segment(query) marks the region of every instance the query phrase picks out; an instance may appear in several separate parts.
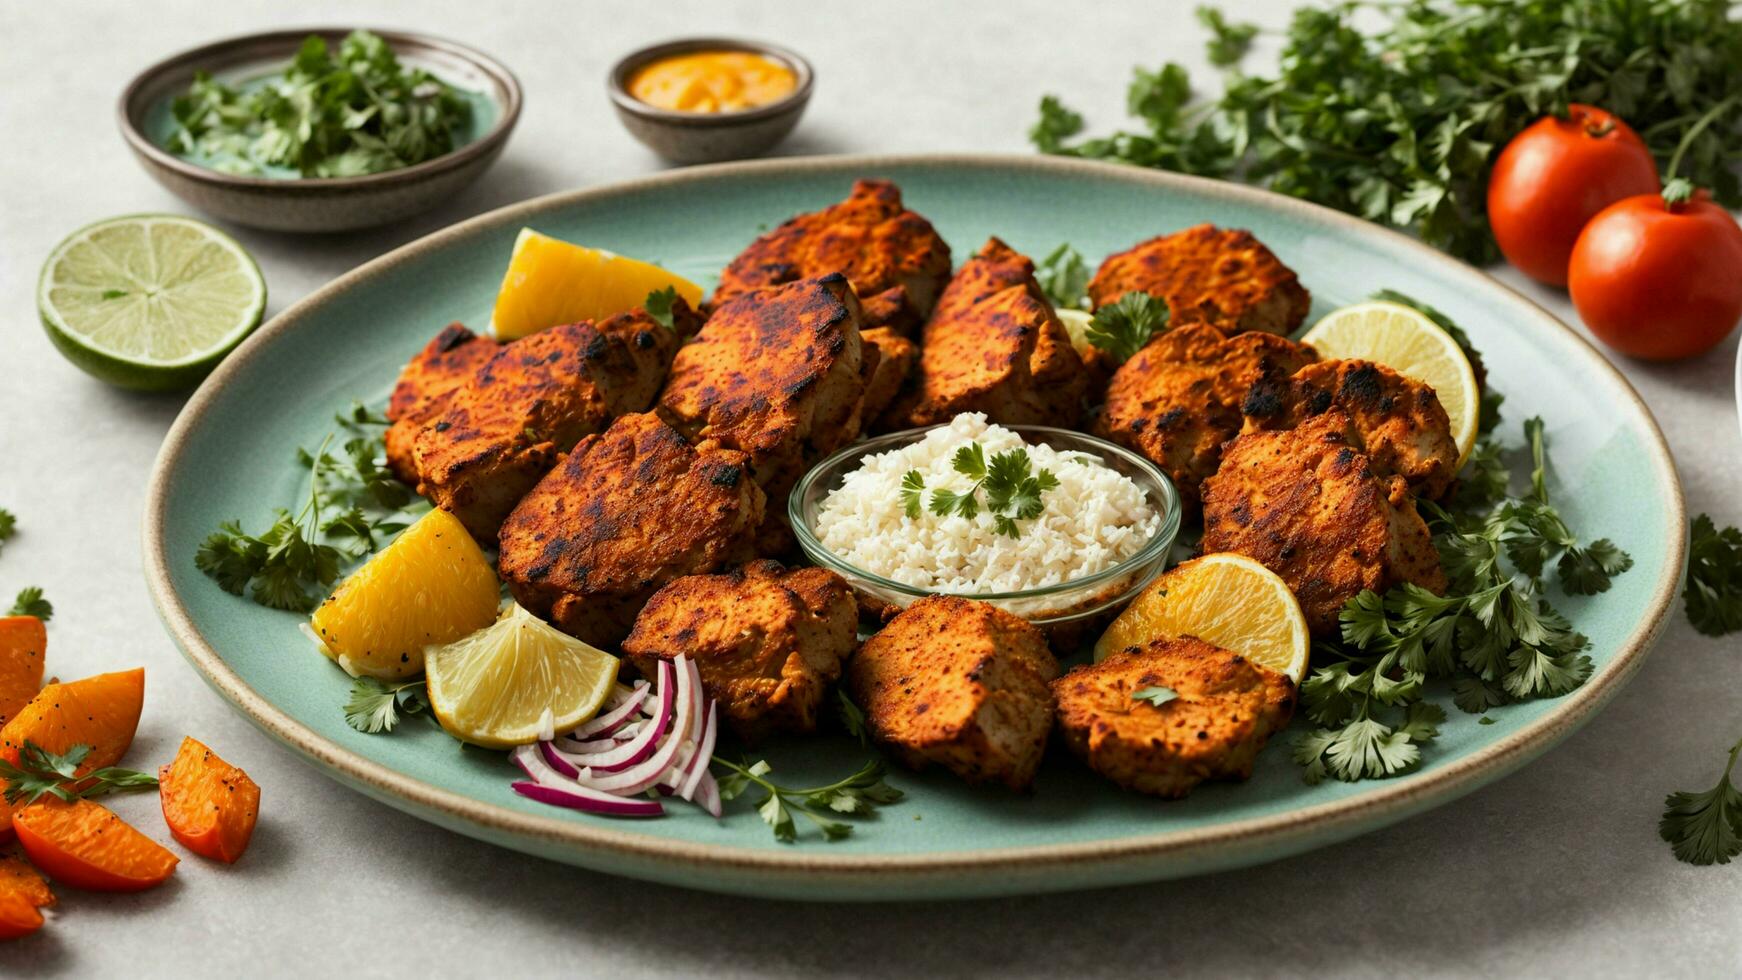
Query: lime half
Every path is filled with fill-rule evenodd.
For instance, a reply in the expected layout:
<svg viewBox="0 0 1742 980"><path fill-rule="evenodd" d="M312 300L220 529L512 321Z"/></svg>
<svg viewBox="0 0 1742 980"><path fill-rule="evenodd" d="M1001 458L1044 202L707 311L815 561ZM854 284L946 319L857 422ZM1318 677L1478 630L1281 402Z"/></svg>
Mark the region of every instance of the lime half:
<svg viewBox="0 0 1742 980"><path fill-rule="evenodd" d="M43 324L53 343L77 367L107 383L136 390L163 391L192 387L260 323L266 302L266 285L255 261L234 239L205 223L172 215L135 215L110 219L82 228L61 242L48 257L38 284L38 305Z"/></svg>

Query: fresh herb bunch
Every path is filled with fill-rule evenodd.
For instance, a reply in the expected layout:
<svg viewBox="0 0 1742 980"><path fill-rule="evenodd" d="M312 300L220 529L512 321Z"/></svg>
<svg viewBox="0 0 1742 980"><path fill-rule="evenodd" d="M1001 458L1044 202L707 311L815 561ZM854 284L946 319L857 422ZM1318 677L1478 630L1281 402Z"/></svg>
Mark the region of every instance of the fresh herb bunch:
<svg viewBox="0 0 1742 980"><path fill-rule="evenodd" d="M1350 0L1328 7L1302 6L1293 16L1275 76L1229 73L1221 97L1194 103L1188 73L1176 64L1135 72L1126 103L1141 128L1071 143L1084 129L1083 117L1049 94L1029 135L1041 151L1250 182L1418 233L1425 241L1471 262L1499 258L1484 212L1490 164L1501 145L1537 118L1578 102L1601 106L1628 121L1664 165L1682 149L1682 175L1707 188L1727 207L1742 206L1742 182L1731 165L1742 149L1742 23L1730 18L1728 0ZM1250 27L1228 25L1214 12L1199 15L1212 31L1210 61L1231 66L1252 38Z"/></svg>
<svg viewBox="0 0 1742 980"><path fill-rule="evenodd" d="M334 416L340 430L327 436L313 454L299 447L295 459L310 473L308 496L297 514L280 507L271 525L259 534L247 534L238 521L227 521L204 541L195 556L196 566L231 594L248 595L263 606L298 612L311 611L338 576L343 565L375 551L427 507L386 469L383 432L388 420L355 402L349 412ZM340 453L330 449L339 435L345 437Z"/></svg>
<svg viewBox="0 0 1742 980"><path fill-rule="evenodd" d="M362 676L354 679L344 708L346 722L351 728L365 734L390 733L406 717L417 715L427 710L430 706L424 680L420 679L390 685L374 677Z"/></svg>
<svg viewBox="0 0 1742 980"><path fill-rule="evenodd" d="M852 835L853 825L836 819L831 815L864 816L873 813L878 806L898 802L905 794L886 784L884 765L879 761L871 761L848 778L824 786L805 788L785 787L769 779L772 768L766 760L735 762L715 756L712 762L728 771L719 780L720 796L727 801L734 800L755 785L766 794L757 804L757 811L779 841L791 843L798 838L793 813L800 814L814 823L828 841L837 841Z"/></svg>
<svg viewBox="0 0 1742 980"><path fill-rule="evenodd" d="M1708 635L1721 636L1742 629L1742 531L1732 525L1719 530L1709 515L1701 514L1693 521L1690 531L1689 559L1686 582L1682 596L1688 619L1697 630Z"/></svg>
<svg viewBox="0 0 1742 980"><path fill-rule="evenodd" d="M1492 497L1462 500L1462 513L1421 502L1450 583L1443 596L1409 583L1380 594L1365 590L1342 609L1340 642L1321 644L1314 651L1319 665L1301 685L1302 705L1317 727L1297 740L1294 755L1310 783L1329 776L1348 781L1394 775L1413 767L1447 715L1442 707L1425 699L1429 679L1449 680L1454 705L1475 715L1511 702L1564 695L1590 676L1589 642L1548 602L1545 575L1552 562L1562 592L1586 596L1608 590L1612 577L1629 569L1633 559L1605 538L1582 545L1555 509L1546 490L1548 461L1542 420L1532 418L1524 423L1532 464L1529 489L1522 497L1508 497L1506 473L1480 480ZM1499 451L1491 445L1477 457L1498 464Z"/></svg>
<svg viewBox="0 0 1742 980"><path fill-rule="evenodd" d="M1155 336L1168 328L1170 311L1164 300L1141 291L1126 292L1116 301L1097 310L1086 332L1086 339L1096 347L1108 353L1119 363L1129 360Z"/></svg>
<svg viewBox="0 0 1742 980"><path fill-rule="evenodd" d="M63 753L53 753L26 739L16 764L0 759L0 779L6 780L5 801L16 808L32 803L44 795L52 795L66 802L120 791L156 787L159 781L147 773L116 767L104 767L81 775L77 769L91 753L91 745L78 743Z"/></svg>
<svg viewBox="0 0 1742 980"><path fill-rule="evenodd" d="M178 127L168 143L173 152L206 156L227 172L257 174L272 166L293 170L305 177L348 177L394 170L439 157L454 150L472 109L460 92L422 69L403 67L383 38L366 31L354 31L342 40L335 54L321 36L307 36L283 76L255 85L231 86L199 71L186 94L173 99L170 111Z"/></svg>
<svg viewBox="0 0 1742 980"><path fill-rule="evenodd" d="M975 482L967 490L959 492L940 487L931 490L929 510L940 517L955 514L972 520L981 510L978 495L983 489L986 499L985 509L993 518L996 533L1012 538L1020 538L1021 528L1016 521L1037 518L1044 510L1043 493L1057 489L1060 483L1055 474L1045 468L1035 473L1026 450L1021 447L994 454L988 464L982 446L977 442L958 448L952 459L952 468ZM924 489L924 478L918 471L910 470L903 477L900 492L905 514L910 518L917 518Z"/></svg>
<svg viewBox="0 0 1742 980"><path fill-rule="evenodd" d="M1666 796L1665 809L1659 824L1659 836L1670 845L1677 860L1698 865L1725 864L1742 852L1742 794L1730 780L1742 748L1742 740L1729 747L1727 762L1716 785L1702 793L1674 792Z"/></svg>
<svg viewBox="0 0 1742 980"><path fill-rule="evenodd" d="M22 589L17 594L7 616L32 616L46 623L52 619L54 606L44 597L43 591L40 587L30 586Z"/></svg>

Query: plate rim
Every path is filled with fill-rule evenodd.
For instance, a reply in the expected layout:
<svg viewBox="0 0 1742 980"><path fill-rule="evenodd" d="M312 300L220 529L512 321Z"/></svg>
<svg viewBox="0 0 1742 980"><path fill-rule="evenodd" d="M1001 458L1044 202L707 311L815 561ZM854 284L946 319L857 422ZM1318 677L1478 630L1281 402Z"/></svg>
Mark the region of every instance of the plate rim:
<svg viewBox="0 0 1742 980"><path fill-rule="evenodd" d="M558 845L566 855L602 855L619 861L612 873L659 877L672 869L752 875L752 880L684 881L689 886L745 892L772 885L816 885L826 880L887 889L900 883L955 875L954 891L966 895L1066 889L1120 881L1145 880L1264 861L1371 830L1452 800L1525 765L1588 721L1632 677L1667 624L1686 558L1686 518L1683 487L1660 425L1630 382L1579 332L1517 290L1404 234L1310 202L1243 185L1101 162L1022 154L928 153L778 158L691 167L537 197L480 214L420 237L339 276L277 314L227 357L183 406L159 450L148 482L142 531L145 577L155 607L173 641L205 680L259 727L355 789L428 820L439 813L444 825L504 846L500 835ZM216 396L245 365L333 299L393 269L474 233L589 201L743 175L771 176L871 172L884 168L930 166L1039 171L1182 190L1200 197L1238 201L1373 239L1454 280L1475 278L1545 326L1565 333L1593 370L1608 373L1643 417L1649 461L1672 492L1665 502L1678 529L1645 615L1620 645L1609 669L1559 700L1545 716L1445 766L1383 784L1361 796L1208 827L1081 842L887 855L832 854L821 848L749 849L655 837L588 822L522 813L437 787L379 764L310 730L250 687L203 637L171 583L165 527L170 475ZM1069 866L1071 877L1035 880L1035 875ZM1185 868L1168 868L1168 860L1181 858Z"/></svg>

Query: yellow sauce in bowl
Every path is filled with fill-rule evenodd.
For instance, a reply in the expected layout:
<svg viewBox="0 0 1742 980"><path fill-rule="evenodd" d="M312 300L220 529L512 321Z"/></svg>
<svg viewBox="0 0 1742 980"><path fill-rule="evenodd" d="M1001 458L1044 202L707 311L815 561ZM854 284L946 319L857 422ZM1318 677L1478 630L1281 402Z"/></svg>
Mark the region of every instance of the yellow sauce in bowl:
<svg viewBox="0 0 1742 980"><path fill-rule="evenodd" d="M749 110L781 100L795 91L797 79L793 70L779 61L747 51L709 51L666 57L637 69L628 84L629 93L636 99L660 109L698 113L723 113Z"/></svg>

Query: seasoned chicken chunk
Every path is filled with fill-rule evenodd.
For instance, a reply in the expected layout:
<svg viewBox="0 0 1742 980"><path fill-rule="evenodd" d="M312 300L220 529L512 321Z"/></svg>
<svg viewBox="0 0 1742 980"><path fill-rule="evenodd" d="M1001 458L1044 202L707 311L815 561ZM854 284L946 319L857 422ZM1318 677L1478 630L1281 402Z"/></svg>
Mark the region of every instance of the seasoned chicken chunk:
<svg viewBox="0 0 1742 980"><path fill-rule="evenodd" d="M557 326L504 346L462 386L454 391L446 407L421 430L415 443L415 464L420 479L419 492L458 516L476 538L485 544L494 541L502 519L582 436L601 431L618 415L646 410L659 390L683 332L660 325L639 309L595 324L586 322ZM673 306L674 324L694 323L695 315L680 298Z"/></svg>
<svg viewBox="0 0 1742 980"><path fill-rule="evenodd" d="M624 639L645 602L663 585L682 576L710 572L752 558L751 542L762 521L766 497L750 477L748 456L710 443L694 445L652 413L622 415L603 433L583 437L564 461L519 502L501 528L499 570L518 602L565 631L595 645L610 647Z"/></svg>
<svg viewBox="0 0 1742 980"><path fill-rule="evenodd" d="M1286 727L1296 702L1294 684L1283 675L1195 637L1163 638L1113 653L1099 663L1077 667L1052 683L1062 741L1092 769L1122 787L1166 798L1182 798L1204 780L1244 780L1250 776L1256 756L1270 736ZM1160 705L1133 695L1158 686L1176 695Z"/></svg>
<svg viewBox="0 0 1742 980"><path fill-rule="evenodd" d="M1033 277L1033 262L994 237L951 279L925 327L916 382L890 409L889 428L942 424L962 412L984 412L995 423L1070 426L1080 417L1088 376L1067 332Z"/></svg>
<svg viewBox="0 0 1742 980"><path fill-rule="evenodd" d="M1193 322L1205 322L1229 334L1256 330L1285 336L1300 326L1310 308L1310 294L1300 284L1297 276L1249 232L1203 224L1143 242L1105 259L1087 288L1095 308L1114 303L1128 292L1145 292L1166 301L1174 327Z"/></svg>
<svg viewBox="0 0 1742 980"><path fill-rule="evenodd" d="M988 604L952 596L933 596L918 600L869 639L848 665L848 684L873 736L914 769L936 763L971 783L998 782L1018 791L1031 785L1050 730L1053 704L1048 684L1059 672L1042 631L1022 619Z"/></svg>
<svg viewBox="0 0 1742 980"><path fill-rule="evenodd" d="M388 404L386 416L391 423L385 434L387 465L399 479L414 486L418 483L414 451L416 438L421 429L445 409L454 392L465 384L500 348L491 338L479 336L457 321L443 329L403 369Z"/></svg>
<svg viewBox="0 0 1742 980"><path fill-rule="evenodd" d="M757 561L721 574L683 576L666 584L644 606L622 648L645 676L653 676L656 661L686 655L695 660L708 696L714 699L724 719L741 738L754 741L774 732L813 733L828 688L838 679L857 642L858 606L849 583L833 572L816 566L789 570L775 561Z"/></svg>
<svg viewBox="0 0 1742 980"><path fill-rule="evenodd" d="M1405 377L1384 366L1366 360L1333 360L1305 366L1289 379L1272 376L1250 389L1243 406L1246 430L1292 428L1305 418L1336 408L1349 416L1376 474L1402 476L1418 497L1436 500L1444 496L1457 471L1458 451L1450 432L1450 420L1432 387Z"/></svg>
<svg viewBox="0 0 1742 980"><path fill-rule="evenodd" d="M1109 385L1104 406L1094 425L1095 433L1142 454L1168 473L1188 509L1197 507L1200 483L1220 466L1222 445L1241 431L1241 406L1253 384L1266 377L1286 378L1316 358L1311 349L1282 337L1256 332L1227 336L1207 325L1192 324L1163 333L1117 369Z"/></svg>
<svg viewBox="0 0 1742 980"><path fill-rule="evenodd" d="M811 463L858 436L864 387L858 301L843 275L836 274L742 294L717 306L693 342L679 350L657 410L673 426L694 440L711 439L749 455L755 479L783 509L787 492Z"/></svg>
<svg viewBox="0 0 1742 980"><path fill-rule="evenodd" d="M865 327L886 327L911 336L930 311L951 270L950 249L924 217L904 208L898 186L888 181L857 180L847 200L814 213L799 215L757 239L724 269L712 301L717 305L750 290L838 273L845 275L863 304Z"/></svg>
<svg viewBox="0 0 1742 980"><path fill-rule="evenodd" d="M1236 552L1255 559L1277 573L1293 590L1314 636L1336 636L1339 614L1345 603L1365 588L1380 592L1405 581L1439 592L1447 585L1435 547L1401 477L1380 478L1363 452L1348 416L1334 409L1308 418L1292 430L1245 432L1225 448L1221 468L1203 484L1203 553Z"/></svg>
<svg viewBox="0 0 1742 980"><path fill-rule="evenodd" d="M875 366L868 378L864 391L862 413L863 427L868 429L900 393L918 362L920 349L917 343L887 328L875 328L862 331L861 338L866 352L876 351Z"/></svg>

